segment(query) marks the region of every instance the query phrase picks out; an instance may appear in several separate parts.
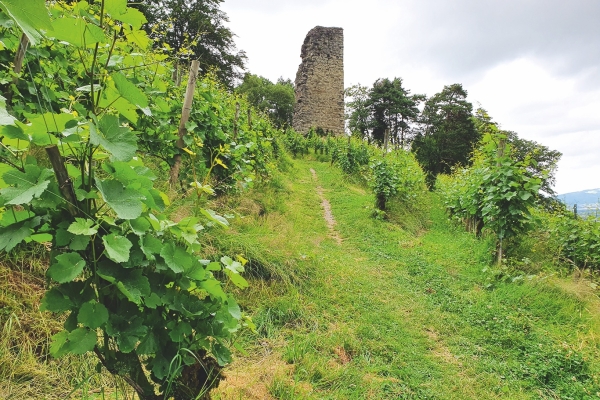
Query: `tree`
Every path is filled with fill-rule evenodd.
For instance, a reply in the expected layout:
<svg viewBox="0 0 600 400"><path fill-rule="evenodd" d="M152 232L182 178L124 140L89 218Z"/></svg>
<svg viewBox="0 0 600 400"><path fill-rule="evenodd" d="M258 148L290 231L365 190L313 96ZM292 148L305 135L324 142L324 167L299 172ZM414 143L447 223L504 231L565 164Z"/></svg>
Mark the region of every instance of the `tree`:
<svg viewBox="0 0 600 400"><path fill-rule="evenodd" d="M391 80L386 78L377 80L370 89L359 84L346 89L346 96L352 99L346 103L348 111L347 115L348 125L351 132L362 137L383 144L386 129L390 129L390 141L398 147L404 147L408 140L411 123L415 121L419 113L418 104L425 99L423 95L410 95L410 91L402 87L402 78L395 78Z"/></svg>
<svg viewBox="0 0 600 400"><path fill-rule="evenodd" d="M223 0L147 0L143 2L130 2L131 6L138 8L145 16L148 22L145 26L145 30L151 38L155 40L155 46L163 49L179 63L184 63L193 58L200 61L200 70L203 74L213 69L219 80L231 88L235 81L241 78L241 71L245 68L246 56L245 51L238 51L234 42L234 33L224 25L228 22L228 16L218 8Z"/></svg>
<svg viewBox="0 0 600 400"><path fill-rule="evenodd" d="M275 125L279 128L285 128L292 125L293 111L295 100L294 87L290 79L286 80L279 78L276 84L261 76L245 73L242 84L236 88L237 93L246 95L250 104L267 114Z"/></svg>
<svg viewBox="0 0 600 400"><path fill-rule="evenodd" d="M346 105L346 119L348 122L348 128L353 136L357 136L363 139L369 140L369 129L371 112L369 106L369 88L358 84L345 89Z"/></svg>
<svg viewBox="0 0 600 400"><path fill-rule="evenodd" d="M484 226L492 230L497 238L497 259L499 265L502 260L505 240L513 238L518 234L527 230L531 221L529 209L533 206L541 184L541 179L532 176L530 166L532 162L530 158L520 161L511 156L512 152L506 136L501 133L494 134L485 134L482 151L486 157L483 167L480 171L481 177L480 190L482 191L480 208Z"/></svg>
<svg viewBox="0 0 600 400"><path fill-rule="evenodd" d="M427 174L428 187L432 188L437 175L441 173L450 173L452 168L457 165L468 165L475 146L481 137L474 124L471 117L472 109L472 104L466 100L467 93L460 84L446 85L443 90L426 101L421 117L422 128L418 131L411 148L415 153L417 159Z"/></svg>
<svg viewBox="0 0 600 400"><path fill-rule="evenodd" d="M558 162L562 156L561 152L549 149L548 147L536 142L520 138L516 132L501 130L496 122L492 121L486 110L480 107L475 112L473 119L476 128L482 136L487 133L491 132L490 126L495 127L500 133L506 136L507 141L511 146L512 156L516 161L523 162L527 159L531 159L533 161L527 164L528 171L531 176L541 179L541 190L536 198L545 205L549 205L549 199L557 195L553 188L555 181L555 175Z"/></svg>
<svg viewBox="0 0 600 400"><path fill-rule="evenodd" d="M419 114L418 104L425 96L419 95L410 96L410 91L402 87L402 78L395 78L391 81L386 78L376 80L369 94L369 103L372 115L372 136L378 142L383 142L386 128L390 130L390 140L399 147L404 147L407 140L406 135L409 129L409 121L414 121Z"/></svg>

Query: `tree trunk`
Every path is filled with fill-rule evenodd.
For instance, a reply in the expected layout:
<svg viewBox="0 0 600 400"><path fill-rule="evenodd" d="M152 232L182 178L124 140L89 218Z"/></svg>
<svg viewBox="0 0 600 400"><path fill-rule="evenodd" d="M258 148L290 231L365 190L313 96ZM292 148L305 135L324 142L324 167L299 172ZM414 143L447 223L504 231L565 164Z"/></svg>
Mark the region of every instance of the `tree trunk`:
<svg viewBox="0 0 600 400"><path fill-rule="evenodd" d="M377 194L376 201L376 206L378 210L385 211L386 209L386 200L385 195L381 194Z"/></svg>
<svg viewBox="0 0 600 400"><path fill-rule="evenodd" d="M72 182L67 172L63 159L57 146L56 145L52 145L45 148L47 154L49 158L55 174L60 191L67 203L68 210L71 215L75 217L80 215L78 204Z"/></svg>

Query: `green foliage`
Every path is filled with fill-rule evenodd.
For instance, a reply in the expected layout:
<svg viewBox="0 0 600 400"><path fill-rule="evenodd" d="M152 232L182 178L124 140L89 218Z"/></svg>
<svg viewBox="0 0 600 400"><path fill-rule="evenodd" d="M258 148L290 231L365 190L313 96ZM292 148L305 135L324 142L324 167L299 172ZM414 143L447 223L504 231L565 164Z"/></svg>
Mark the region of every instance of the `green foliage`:
<svg viewBox="0 0 600 400"><path fill-rule="evenodd" d="M200 258L199 232L212 225L227 225L227 220L208 210L195 209L197 214L174 222L165 215L168 197L155 188L156 175L146 166L137 145L140 136L146 150L168 130L163 126L172 122L181 111L167 102L180 91L170 85L169 66L162 56L147 50L150 44L141 26L144 18L135 10L127 8L126 0L93 3L48 3L53 27L27 55L27 73L7 89L14 100L3 105L2 131L0 203L4 208L0 221L0 249L10 251L21 242L34 240L51 242L50 266L46 274L52 283L42 302L42 310L68 314L63 330L53 336L50 353L56 357L94 352L108 372L121 376L134 387L141 399L155 399L155 384L165 396L172 388L194 382L182 382L183 372L211 356L222 366L232 360L229 345L245 318L233 296L225 291L225 281L240 289L247 287L242 263L226 257L211 263ZM268 172L272 151L269 142L274 128L259 118L254 128L238 129L238 137L231 138L233 98L207 80L200 87L201 105L191 121L187 152L205 148L210 157L203 161L205 174L229 182ZM11 59L19 44L20 31L3 27L4 43L13 43L0 52L1 59ZM22 15L37 16L39 3L30 2L19 13L6 7L20 28ZM164 154L175 155L174 137L157 146ZM198 193L214 193L206 181L194 180ZM31 28L42 31L47 27L34 21ZM5 81L13 72L3 69L0 73ZM53 170L40 148L45 145ZM189 387L196 394L207 388ZM198 384L205 385L215 381L211 378ZM193 176L197 165L191 164Z"/></svg>
<svg viewBox="0 0 600 400"><path fill-rule="evenodd" d="M267 114L276 127L281 129L285 129L292 126L293 110L295 102L294 86L290 80L284 80L281 78L274 84L266 78L248 73L246 73L242 82L236 89L236 92L247 96L248 102L257 109Z"/></svg>
<svg viewBox="0 0 600 400"><path fill-rule="evenodd" d="M371 185L376 197L376 207L380 210L384 211L386 208L386 202L392 197L396 195L400 186L400 180L391 165L387 163L385 159L381 159L376 161L370 165L371 171Z"/></svg>
<svg viewBox="0 0 600 400"><path fill-rule="evenodd" d="M187 133L183 138L185 148L182 150L177 147L177 119L181 111L183 94L180 87L167 93L167 103L157 100L151 117L141 115L139 124L142 131L139 136L140 146L147 152L164 160L163 168L167 169L172 166L176 155L183 155L183 165L180 177L183 188L198 187L211 183L215 190L221 193L236 187L244 189L258 179L268 179L276 167L276 163L281 154L281 149L276 141L279 134L265 115L256 113L244 99L227 92L209 75L197 81L194 104L186 127ZM236 120L236 113L237 106L241 110ZM206 177L210 170L210 182Z"/></svg>
<svg viewBox="0 0 600 400"><path fill-rule="evenodd" d="M557 246L559 257L569 265L576 268L589 268L595 270L600 269L600 225L595 218L581 219L573 216L566 212L550 217L550 232L552 243Z"/></svg>
<svg viewBox="0 0 600 400"><path fill-rule="evenodd" d="M364 168L370 163L372 150L365 141L352 138L344 138L340 137L330 142L331 150L331 163L337 165L348 175L358 175L362 173Z"/></svg>
<svg viewBox="0 0 600 400"><path fill-rule="evenodd" d="M417 159L427 175L428 187L433 188L437 175L443 173L450 173L452 168L458 165L468 165L475 147L481 136L475 127L471 118L472 106L466 99L467 93L460 84L445 86L442 92L436 94L427 100L420 119L422 126L418 132L412 144L412 150L416 155Z"/></svg>
<svg viewBox="0 0 600 400"><path fill-rule="evenodd" d="M43 0L32 0L25 7L22 2L18 0L0 0L0 9L10 16L28 38L32 44L37 44L42 38L41 30L52 30L53 28L51 23Z"/></svg>
<svg viewBox="0 0 600 400"><path fill-rule="evenodd" d="M413 155L405 150L398 150L388 154L382 158L376 158L374 162L370 164L371 173L369 178L370 184L376 197L376 208L383 211L386 211L386 204L389 200L394 199L404 205L409 205L418 201L425 189L425 184L424 175Z"/></svg>
<svg viewBox="0 0 600 400"><path fill-rule="evenodd" d="M131 2L132 6L140 10L148 21L144 28L149 37L154 38L154 46L157 50L165 52L180 66L188 64L189 60L195 59L200 61L200 69L203 74L213 70L220 82L231 88L236 80L241 78L240 70L244 69L247 57L244 51L237 51L234 40L235 34L227 27L228 17L219 7L222 0L152 0L141 2Z"/></svg>
<svg viewBox="0 0 600 400"><path fill-rule="evenodd" d="M483 138L481 151L476 159L473 167L456 171L451 181L442 188L445 198L446 206L451 216L465 222L468 227L480 234L482 227L490 229L498 239L499 261L502 257L503 241L514 237L530 227L531 219L530 209L535 206L535 200L541 185L541 179L531 175L528 169L529 164L536 162L528 158L522 162L514 160L505 136L499 133L491 132Z"/></svg>
<svg viewBox="0 0 600 400"><path fill-rule="evenodd" d="M412 133L410 124L415 122L419 114L418 104L426 98L422 95L410 95L410 91L402 86L403 82L401 78L390 80L386 78L377 80L370 89L359 84L346 89L345 94L348 99L346 105L349 111L347 115L349 129L354 135L366 140L375 142L381 145L384 141L385 131L390 129L390 141L398 148L404 148L410 141Z"/></svg>
<svg viewBox="0 0 600 400"><path fill-rule="evenodd" d="M285 146L288 151L292 153L293 157L300 155L308 154L309 145L307 140L305 136L299 133L292 129L288 129L285 133L284 142Z"/></svg>
<svg viewBox="0 0 600 400"><path fill-rule="evenodd" d="M516 132L500 130L497 123L493 122L492 119L483 108L478 108L474 114L473 119L476 128L482 137L487 133L497 131L506 136L507 141L511 146L513 159L524 163L527 159L535 162L529 162L527 168L530 175L535 177L541 179L541 190L537 196L538 201L547 208L554 206L551 198L556 195L553 188L555 181L555 175L558 162L562 155L559 151L553 150L536 142L519 138Z"/></svg>

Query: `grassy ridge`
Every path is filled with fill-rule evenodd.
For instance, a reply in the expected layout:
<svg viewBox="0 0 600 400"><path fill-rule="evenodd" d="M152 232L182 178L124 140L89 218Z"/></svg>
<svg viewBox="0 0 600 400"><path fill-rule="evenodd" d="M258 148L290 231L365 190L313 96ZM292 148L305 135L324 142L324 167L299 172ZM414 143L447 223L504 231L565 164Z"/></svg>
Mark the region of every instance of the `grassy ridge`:
<svg viewBox="0 0 600 400"><path fill-rule="evenodd" d="M404 230L398 224L373 219L369 210L375 200L362 189L347 183L339 171L321 163L297 161L297 172L282 197L285 208L257 218L241 220L239 241L254 240L255 245L286 253L286 261L303 279L290 290L277 282L255 283L242 303L248 305L258 326L259 338L248 338L249 343L261 343L233 366L229 373L233 382L242 376L260 386L274 398L340 399L387 398L443 399L546 398L598 398L598 314L590 309L596 304L558 287L570 284L550 277L507 277L490 268L490 244L449 225L440 205L433 199L428 230L421 229L428 223L395 209L391 219L408 221ZM340 246L330 237L316 190L320 185L332 208L338 234L344 239ZM243 386L225 383L216 398L264 398L265 392L255 393ZM274 367L269 370L251 371L266 360ZM317 180L311 177L310 168L316 170Z"/></svg>

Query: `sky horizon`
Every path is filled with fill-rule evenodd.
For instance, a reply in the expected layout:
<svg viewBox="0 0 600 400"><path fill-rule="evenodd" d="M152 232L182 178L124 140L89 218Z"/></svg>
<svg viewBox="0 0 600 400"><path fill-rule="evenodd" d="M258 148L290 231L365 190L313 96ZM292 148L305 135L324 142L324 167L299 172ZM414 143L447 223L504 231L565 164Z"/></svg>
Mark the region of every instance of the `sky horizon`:
<svg viewBox="0 0 600 400"><path fill-rule="evenodd" d="M557 172L555 190L560 194L600 187L600 25L597 21L600 11L600 2L593 0L578 0L568 3L551 0L507 0L501 3L488 0L373 0L367 4L353 0L307 0L301 1L281 0L276 3L264 0L225 0L220 7L229 17L228 27L235 33L237 47L248 54L247 71L275 81L280 77L294 80L300 61L300 49L306 35L314 26L340 27L344 29L345 87L357 84L371 86L376 79L400 77L411 92L430 96L441 91L446 84L461 83L475 109L481 105L503 129L517 132L521 138L535 141L563 153Z"/></svg>

